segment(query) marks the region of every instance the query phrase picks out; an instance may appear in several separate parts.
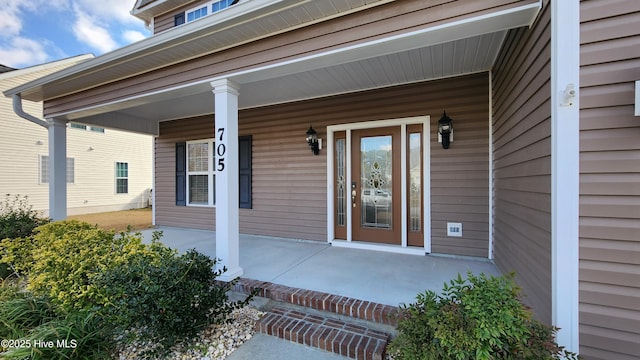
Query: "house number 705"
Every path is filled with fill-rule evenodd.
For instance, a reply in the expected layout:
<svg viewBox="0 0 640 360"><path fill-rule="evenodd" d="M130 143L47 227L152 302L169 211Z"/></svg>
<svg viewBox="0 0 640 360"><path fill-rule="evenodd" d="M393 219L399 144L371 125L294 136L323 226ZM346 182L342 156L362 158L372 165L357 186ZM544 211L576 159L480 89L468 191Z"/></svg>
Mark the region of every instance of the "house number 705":
<svg viewBox="0 0 640 360"><path fill-rule="evenodd" d="M217 162L217 171L222 172L224 171L225 167L224 161L225 161L226 146L224 142L223 143L225 129L223 128L218 128L217 131L219 135L218 140L219 138L219 143L216 148Z"/></svg>

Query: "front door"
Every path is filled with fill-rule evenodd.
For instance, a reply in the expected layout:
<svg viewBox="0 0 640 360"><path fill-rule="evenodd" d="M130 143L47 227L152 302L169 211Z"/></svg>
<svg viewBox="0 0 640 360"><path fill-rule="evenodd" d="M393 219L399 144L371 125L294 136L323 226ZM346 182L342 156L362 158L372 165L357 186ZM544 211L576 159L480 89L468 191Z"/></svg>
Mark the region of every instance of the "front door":
<svg viewBox="0 0 640 360"><path fill-rule="evenodd" d="M425 189L424 172L424 124L428 124L428 118L411 118L413 122L398 125L402 120L376 127L364 127L370 124L355 124L351 130L348 125L340 126L348 128L333 131L332 171L333 175L333 211L334 239L358 242L370 242L415 247L425 247L424 225L426 222L424 208ZM376 121L370 125L377 125Z"/></svg>
<svg viewBox="0 0 640 360"><path fill-rule="evenodd" d="M352 131L352 177L351 190L353 211L352 218L353 240L401 245L401 179L400 173L401 169L400 127L387 127L374 129L358 130Z"/></svg>

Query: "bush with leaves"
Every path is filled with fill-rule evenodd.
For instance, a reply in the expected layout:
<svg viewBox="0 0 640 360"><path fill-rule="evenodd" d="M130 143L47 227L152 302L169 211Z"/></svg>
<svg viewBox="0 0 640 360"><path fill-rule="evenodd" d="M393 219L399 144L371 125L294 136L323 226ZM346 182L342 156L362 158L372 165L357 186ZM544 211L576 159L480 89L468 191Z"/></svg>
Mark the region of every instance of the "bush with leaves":
<svg viewBox="0 0 640 360"><path fill-rule="evenodd" d="M4 201L0 201L0 240L11 241L17 242L16 246L12 247L15 253L7 254L0 253L0 278L5 278L17 270L12 268L8 263L15 257L20 257L27 252L29 252L29 248L34 229L41 225L46 224L49 220L45 218L29 204L27 196L14 195L6 194Z"/></svg>
<svg viewBox="0 0 640 360"><path fill-rule="evenodd" d="M520 289L515 284L513 274L500 277L475 276L470 272L465 280L460 275L445 285L441 296L430 290L418 295L416 303L401 307L398 325L399 334L390 345L390 353L397 359L445 360L454 359L458 360L521 359L541 360L554 359L577 359L576 355L557 345L554 338L557 329L545 325L533 318L531 313L522 303L519 298Z"/></svg>
<svg viewBox="0 0 640 360"><path fill-rule="evenodd" d="M190 339L207 326L213 323L222 323L230 320L229 314L235 309L245 306L251 298L238 302L230 302L226 294L234 283L219 284L215 279L227 270L213 271L216 261L194 250L181 255L155 242L150 246L159 257L152 258L143 253L133 256L127 264L109 269L96 277L95 282L104 292L105 298L110 300L104 309L106 318L124 329L135 329L133 339L152 342L158 345L157 352L164 352L179 341Z"/></svg>
<svg viewBox="0 0 640 360"><path fill-rule="evenodd" d="M49 220L45 218L29 204L27 196L14 195L6 194L4 201L0 201L0 240L8 238L12 239L31 236L35 228L48 222Z"/></svg>
<svg viewBox="0 0 640 360"><path fill-rule="evenodd" d="M3 240L0 244L0 250L11 265L21 273L28 275L28 289L37 294L46 294L53 302L66 310L75 309L91 309L96 306L101 306L99 291L92 282L92 278L102 271L125 264L133 254L151 252L142 242L142 236L138 234L121 233L117 235L112 231L103 230L94 225L73 220L48 223L38 228L32 239L22 239L11 241Z"/></svg>

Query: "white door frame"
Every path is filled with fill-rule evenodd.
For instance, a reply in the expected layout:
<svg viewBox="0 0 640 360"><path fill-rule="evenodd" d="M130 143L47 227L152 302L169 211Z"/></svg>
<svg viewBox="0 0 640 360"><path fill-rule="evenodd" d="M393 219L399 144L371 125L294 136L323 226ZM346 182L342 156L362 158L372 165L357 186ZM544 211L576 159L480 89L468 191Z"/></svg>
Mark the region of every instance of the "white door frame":
<svg viewBox="0 0 640 360"><path fill-rule="evenodd" d="M420 255L431 252L431 226L430 221L431 217L430 186L430 116L412 117L381 120L327 126L327 241L335 246ZM349 187L347 199L346 214L347 240L335 239L334 215L335 203L334 180L334 163L335 157L334 150L334 132L346 131L346 184L351 184L351 131L356 130L377 128L399 126L401 130L401 217L402 229L401 234L402 246L356 242L352 241L352 211L353 207ZM407 172L406 155L407 141L406 126L415 124L423 124L423 139L422 143L423 151L423 220L424 248L407 247Z"/></svg>

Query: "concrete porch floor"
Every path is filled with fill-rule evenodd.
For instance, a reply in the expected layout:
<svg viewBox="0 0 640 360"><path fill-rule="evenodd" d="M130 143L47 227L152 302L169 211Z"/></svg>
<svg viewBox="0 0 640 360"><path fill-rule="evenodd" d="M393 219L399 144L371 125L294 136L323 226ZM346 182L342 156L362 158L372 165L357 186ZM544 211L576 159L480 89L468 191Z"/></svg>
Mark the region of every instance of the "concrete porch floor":
<svg viewBox="0 0 640 360"><path fill-rule="evenodd" d="M460 274L465 276L468 270L475 274L500 275L499 271L491 261L480 259L447 257L434 255L419 256L335 247L325 243L240 234L240 265L244 271L243 277L299 288L318 291L395 306L404 303L414 302L416 295L428 289L438 292L446 282ZM153 230L163 231L161 241L182 253L192 248L213 258L215 257L215 231L165 227L141 231L146 241L151 241Z"/></svg>

